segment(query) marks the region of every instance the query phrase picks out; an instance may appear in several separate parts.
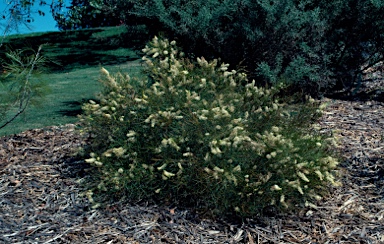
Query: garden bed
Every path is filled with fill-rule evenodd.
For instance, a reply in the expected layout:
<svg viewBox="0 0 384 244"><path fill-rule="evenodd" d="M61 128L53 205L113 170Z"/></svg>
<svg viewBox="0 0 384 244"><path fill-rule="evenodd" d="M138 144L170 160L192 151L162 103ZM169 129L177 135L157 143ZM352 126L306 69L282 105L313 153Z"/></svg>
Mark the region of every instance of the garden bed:
<svg viewBox="0 0 384 244"><path fill-rule="evenodd" d="M253 219L247 219L242 223L235 221L205 218L191 210L179 209L175 206L129 205L125 203L116 203L105 208L92 209L81 187L81 180L89 175L90 166L72 156L86 141L75 133L74 125L30 130L16 135L0 138L0 242L5 243L198 243L384 243L384 103L377 101L352 101L324 99L328 106L319 124L324 132L333 132L339 139L338 150L342 151L343 159L340 172L343 186L332 190L330 196L319 203L318 209L303 209L298 215L284 215L278 214L272 217L261 217Z"/></svg>

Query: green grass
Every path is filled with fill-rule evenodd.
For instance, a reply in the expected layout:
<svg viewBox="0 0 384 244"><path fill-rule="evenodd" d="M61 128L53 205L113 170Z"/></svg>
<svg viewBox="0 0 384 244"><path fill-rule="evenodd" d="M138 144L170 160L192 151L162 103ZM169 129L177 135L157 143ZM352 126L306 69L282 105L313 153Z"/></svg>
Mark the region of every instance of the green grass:
<svg viewBox="0 0 384 244"><path fill-rule="evenodd" d="M44 55L55 62L48 63L47 71L39 76L42 82L46 82L50 91L42 99L40 105L34 106L29 106L25 112L7 126L0 130L0 136L18 133L29 129L38 128L54 125L63 125L69 123L74 123L78 121L77 115L81 113L81 104L90 99L95 99L96 95L102 87L98 81L101 66L113 72L120 71L132 74L138 74L141 68L139 59L140 55L139 49L145 44L145 38L138 36L135 42L131 39L130 44L118 44L123 42L125 38L129 38L129 30L124 32L122 27L116 27L114 28L101 28L78 31L61 32L38 33L34 35L17 35L8 37L6 45L12 43L12 49L24 48L25 46L34 48L43 43L48 43L44 49ZM0 54L0 58L3 58L4 49Z"/></svg>

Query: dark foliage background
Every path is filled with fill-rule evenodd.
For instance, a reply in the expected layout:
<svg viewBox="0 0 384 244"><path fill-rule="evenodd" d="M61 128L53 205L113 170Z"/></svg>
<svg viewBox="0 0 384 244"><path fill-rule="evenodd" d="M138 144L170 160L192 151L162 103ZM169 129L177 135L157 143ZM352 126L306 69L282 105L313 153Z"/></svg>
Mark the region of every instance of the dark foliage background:
<svg viewBox="0 0 384 244"><path fill-rule="evenodd" d="M342 91L349 93L359 86L363 70L384 60L384 20L383 16L384 2L380 0L261 0L257 1L247 0L96 0L89 1L72 0L71 5L66 13L58 11L64 6L63 0L55 0L50 6L60 28L64 30L116 25L124 24L131 25L145 24L151 35L162 34L172 39L177 39L189 56L204 56L208 58L220 58L234 66L239 64L248 71L250 77L261 84L271 84L279 82L290 84L289 93L298 91L315 96ZM30 5L45 2L32 0L12 0L14 9L27 11Z"/></svg>
<svg viewBox="0 0 384 244"><path fill-rule="evenodd" d="M384 20L382 16L384 3L380 1L368 0L350 0L330 1L308 0L304 1L290 0L277 1L271 0L252 1L248 0L196 0L192 1L176 0L163 0L129 1L115 0L103 2L105 11L112 11L116 9L121 16L126 16L125 21L129 22L129 17L135 16L135 21L140 20L150 24L149 29L155 33L161 32L173 38L178 38L184 46L183 49L198 56L220 57L226 62L233 64L242 64L248 71L251 77L262 83L273 83L283 81L292 85L291 88L315 95L332 92L338 90L345 89L349 91L360 82L363 69L373 65L382 60L384 56Z"/></svg>

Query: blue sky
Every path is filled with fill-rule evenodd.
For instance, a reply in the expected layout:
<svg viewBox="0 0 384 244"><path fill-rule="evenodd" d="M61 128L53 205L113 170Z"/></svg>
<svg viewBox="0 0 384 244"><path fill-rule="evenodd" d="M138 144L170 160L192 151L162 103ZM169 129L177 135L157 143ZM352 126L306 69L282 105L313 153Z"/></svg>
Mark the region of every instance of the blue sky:
<svg viewBox="0 0 384 244"><path fill-rule="evenodd" d="M9 34L15 34L19 33L20 34L37 32L58 31L58 28L56 27L56 23L53 18L49 10L49 7L45 6L33 6L33 11L37 12L31 15L33 17L34 21L29 24L30 29L24 26L20 26L19 28L19 32L14 31ZM4 11L7 7L6 0L0 0L0 11L1 15L0 16L2 16ZM4 28L6 24L6 20L0 19L0 28L1 34L2 36L4 32ZM41 16L40 17L36 10L42 10L45 14L45 16Z"/></svg>

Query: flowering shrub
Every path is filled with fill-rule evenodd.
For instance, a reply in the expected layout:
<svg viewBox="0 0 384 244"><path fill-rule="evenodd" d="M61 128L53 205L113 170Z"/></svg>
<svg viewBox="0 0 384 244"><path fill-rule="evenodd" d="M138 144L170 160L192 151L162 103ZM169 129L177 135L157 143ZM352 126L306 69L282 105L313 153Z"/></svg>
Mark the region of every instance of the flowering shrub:
<svg viewBox="0 0 384 244"><path fill-rule="evenodd" d="M104 89L99 102L91 101L83 106L85 112L81 119L85 128L93 137L87 162L99 168L99 183L88 195L91 201L93 192L107 191L115 196L125 196L132 200L150 199L175 203L179 205L210 209L215 213L236 213L242 216L255 215L265 206L273 205L281 209L290 209L298 204L315 207L316 202L325 193L329 183L336 184L333 171L337 165L337 161L330 153L332 139L318 133L311 122L320 115L319 104L309 97L305 103L292 105L283 102L277 97L280 87L265 88L255 86L255 82L247 82L246 74L229 69L229 65L214 60L209 62L202 57L193 62L183 57L175 42L155 37L143 50L148 79L142 80L119 73L113 75L102 68Z"/></svg>

